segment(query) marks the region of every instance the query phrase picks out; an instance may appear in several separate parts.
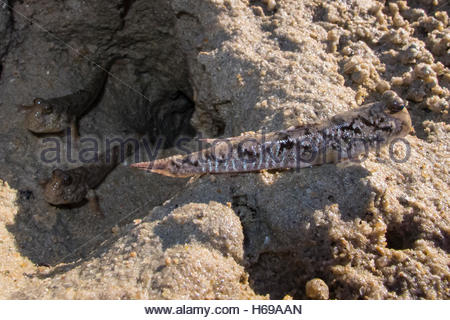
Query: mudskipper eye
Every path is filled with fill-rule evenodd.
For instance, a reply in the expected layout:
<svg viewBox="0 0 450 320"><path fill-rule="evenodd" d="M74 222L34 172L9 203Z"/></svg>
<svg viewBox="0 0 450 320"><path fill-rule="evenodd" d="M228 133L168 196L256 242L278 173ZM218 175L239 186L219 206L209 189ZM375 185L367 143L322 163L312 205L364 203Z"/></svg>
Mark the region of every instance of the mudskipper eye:
<svg viewBox="0 0 450 320"><path fill-rule="evenodd" d="M36 105L41 105L43 103L43 99L39 98L35 98L37 99L34 99L33 103Z"/></svg>
<svg viewBox="0 0 450 320"><path fill-rule="evenodd" d="M394 100L389 104L388 105L388 109L392 112L398 112L402 110L405 106L405 105L401 99L399 100Z"/></svg>
<svg viewBox="0 0 450 320"><path fill-rule="evenodd" d="M62 178L62 183L67 186L68 184L69 186L72 182L72 177L69 175L64 175L63 180Z"/></svg>
<svg viewBox="0 0 450 320"><path fill-rule="evenodd" d="M382 97L385 103L387 108L391 113L395 113L400 112L404 107L405 109L405 103L395 92L391 90L388 90L384 92Z"/></svg>
<svg viewBox="0 0 450 320"><path fill-rule="evenodd" d="M45 105L44 105L42 110L43 114L48 114L52 113L53 109L52 106L51 106L47 104Z"/></svg>

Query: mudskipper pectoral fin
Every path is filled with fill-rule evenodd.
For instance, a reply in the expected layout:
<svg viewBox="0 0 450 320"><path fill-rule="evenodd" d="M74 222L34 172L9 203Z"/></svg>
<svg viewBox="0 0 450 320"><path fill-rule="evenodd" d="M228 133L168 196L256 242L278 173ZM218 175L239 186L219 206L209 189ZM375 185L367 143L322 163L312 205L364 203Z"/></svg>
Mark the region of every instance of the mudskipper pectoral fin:
<svg viewBox="0 0 450 320"><path fill-rule="evenodd" d="M91 213L98 215L103 218L106 216L100 206L98 195L96 193L94 189L90 189L87 194L86 198L88 199L88 206Z"/></svg>

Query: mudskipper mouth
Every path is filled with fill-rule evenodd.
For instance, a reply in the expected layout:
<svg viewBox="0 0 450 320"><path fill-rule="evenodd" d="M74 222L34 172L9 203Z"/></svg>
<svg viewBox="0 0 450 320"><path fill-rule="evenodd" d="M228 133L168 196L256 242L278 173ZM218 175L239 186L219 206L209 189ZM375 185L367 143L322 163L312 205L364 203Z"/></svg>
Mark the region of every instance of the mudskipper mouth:
<svg viewBox="0 0 450 320"><path fill-rule="evenodd" d="M44 200L50 204L54 205L58 205L62 204L58 197L54 197L54 195L49 195L49 193L47 190L45 190Z"/></svg>

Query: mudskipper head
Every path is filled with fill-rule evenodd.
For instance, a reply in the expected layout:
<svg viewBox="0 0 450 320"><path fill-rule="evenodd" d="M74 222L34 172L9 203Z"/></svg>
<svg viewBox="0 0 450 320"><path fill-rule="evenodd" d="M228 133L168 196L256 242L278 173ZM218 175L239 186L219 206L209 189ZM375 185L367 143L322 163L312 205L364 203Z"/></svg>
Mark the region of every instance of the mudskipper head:
<svg viewBox="0 0 450 320"><path fill-rule="evenodd" d="M44 187L44 197L47 202L53 205L63 205L72 204L80 202L85 198L88 191L86 185L78 182L75 176L68 171L64 171L59 169L55 169L52 173L51 177Z"/></svg>
<svg viewBox="0 0 450 320"><path fill-rule="evenodd" d="M402 128L397 134L397 137L403 137L407 135L411 130L412 125L411 118L408 111L406 107L407 103L402 99L392 90L388 90L383 93L382 100L382 104L384 108L384 112L389 116L396 119L400 120Z"/></svg>
<svg viewBox="0 0 450 320"><path fill-rule="evenodd" d="M28 112L26 116L25 122L26 128L35 133L55 133L60 132L66 129L69 125L69 120L65 113L57 112L56 108L50 101L39 98L36 98L34 101L32 106L27 107Z"/></svg>

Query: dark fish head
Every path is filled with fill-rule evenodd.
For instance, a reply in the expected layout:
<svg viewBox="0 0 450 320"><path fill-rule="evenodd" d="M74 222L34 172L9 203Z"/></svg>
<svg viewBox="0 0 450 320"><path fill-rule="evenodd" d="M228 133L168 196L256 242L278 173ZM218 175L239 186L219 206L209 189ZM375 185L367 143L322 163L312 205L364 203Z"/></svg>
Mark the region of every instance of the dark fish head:
<svg viewBox="0 0 450 320"><path fill-rule="evenodd" d="M394 91L390 90L388 90L383 93L382 98L384 104L387 112L393 114L400 112L405 108L406 108L407 103L397 95Z"/></svg>
<svg viewBox="0 0 450 320"><path fill-rule="evenodd" d="M46 100L38 98L37 97L34 101L33 105L29 107L28 112L26 116L25 122L25 126L31 131L35 133L56 133L62 131L69 126L69 120L66 114L57 112L56 107Z"/></svg>
<svg viewBox="0 0 450 320"><path fill-rule="evenodd" d="M59 169L57 169L52 172L52 176L49 180L44 187L44 197L47 202L53 205L64 205L76 203L81 202L85 198L88 191L86 185L78 181L79 179L68 171L64 171Z"/></svg>
<svg viewBox="0 0 450 320"><path fill-rule="evenodd" d="M389 116L396 119L400 120L401 126L402 126L401 130L397 133L396 137L403 137L407 135L411 131L412 123L410 115L406 107L407 106L407 102L400 98L395 92L391 90L387 90L382 97L382 105L384 109L383 111Z"/></svg>

